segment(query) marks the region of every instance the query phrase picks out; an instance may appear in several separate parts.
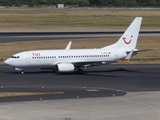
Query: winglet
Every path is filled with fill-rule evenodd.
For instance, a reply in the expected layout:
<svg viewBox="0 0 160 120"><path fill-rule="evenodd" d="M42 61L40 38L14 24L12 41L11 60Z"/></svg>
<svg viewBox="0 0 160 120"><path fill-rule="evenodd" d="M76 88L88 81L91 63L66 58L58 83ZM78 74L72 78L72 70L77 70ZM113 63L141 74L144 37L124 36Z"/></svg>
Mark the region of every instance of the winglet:
<svg viewBox="0 0 160 120"><path fill-rule="evenodd" d="M65 50L70 50L70 49L72 42L71 40L66 47Z"/></svg>

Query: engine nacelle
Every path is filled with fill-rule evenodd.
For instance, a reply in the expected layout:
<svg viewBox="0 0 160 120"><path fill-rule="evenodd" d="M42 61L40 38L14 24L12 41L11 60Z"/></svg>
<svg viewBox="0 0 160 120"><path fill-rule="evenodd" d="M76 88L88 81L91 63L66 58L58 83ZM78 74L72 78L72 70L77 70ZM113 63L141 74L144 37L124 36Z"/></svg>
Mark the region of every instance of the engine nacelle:
<svg viewBox="0 0 160 120"><path fill-rule="evenodd" d="M67 63L59 63L61 64L57 64L58 73L59 72L73 72L75 68L73 64Z"/></svg>

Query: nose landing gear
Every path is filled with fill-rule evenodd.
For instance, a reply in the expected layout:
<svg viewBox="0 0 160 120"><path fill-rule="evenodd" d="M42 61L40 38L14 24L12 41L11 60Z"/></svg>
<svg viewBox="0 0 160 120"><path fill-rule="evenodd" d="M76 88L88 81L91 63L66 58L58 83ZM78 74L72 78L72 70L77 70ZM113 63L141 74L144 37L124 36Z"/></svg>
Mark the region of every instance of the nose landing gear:
<svg viewBox="0 0 160 120"><path fill-rule="evenodd" d="M22 68L15 68L15 70L20 71L20 74L24 74L24 72Z"/></svg>
<svg viewBox="0 0 160 120"><path fill-rule="evenodd" d="M19 72L23 75L24 73L24 71Z"/></svg>

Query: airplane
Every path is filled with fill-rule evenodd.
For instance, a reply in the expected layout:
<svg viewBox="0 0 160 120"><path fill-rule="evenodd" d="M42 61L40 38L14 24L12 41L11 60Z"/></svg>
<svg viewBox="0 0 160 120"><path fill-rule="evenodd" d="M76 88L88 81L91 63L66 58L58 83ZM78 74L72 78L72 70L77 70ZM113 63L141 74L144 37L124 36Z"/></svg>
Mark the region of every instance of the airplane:
<svg viewBox="0 0 160 120"><path fill-rule="evenodd" d="M6 64L14 68L19 71L20 71L21 74L24 74L24 69L28 69L39 68L43 70L44 69L52 69L59 73L72 72L76 72L80 74L84 73L83 72L83 69L88 67L102 65L106 65L110 63L116 62L119 60L128 60L139 52L136 48L137 41L139 33L142 20L142 17L136 17L124 33L117 42L111 45L103 47L104 48L94 49L70 49L71 47L72 42L70 41L66 47L65 49L57 50L38 50L26 51L15 54L3 62Z"/></svg>

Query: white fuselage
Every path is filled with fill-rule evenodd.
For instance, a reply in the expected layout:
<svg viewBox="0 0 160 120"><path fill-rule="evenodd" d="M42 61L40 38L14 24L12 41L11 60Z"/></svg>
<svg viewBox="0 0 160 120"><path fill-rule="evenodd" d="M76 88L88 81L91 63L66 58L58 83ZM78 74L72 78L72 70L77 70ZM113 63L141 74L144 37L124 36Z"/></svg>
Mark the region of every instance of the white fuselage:
<svg viewBox="0 0 160 120"><path fill-rule="evenodd" d="M54 68L54 66L60 63L71 63L78 66L85 65L91 66L96 65L100 65L107 64L112 62L116 62L117 60L125 58L127 56L126 51L122 50L115 50L97 49L73 49L69 50L43 50L29 51L18 53L14 55L10 58L5 61L6 64L10 65L15 68L21 68L19 69L28 68Z"/></svg>

